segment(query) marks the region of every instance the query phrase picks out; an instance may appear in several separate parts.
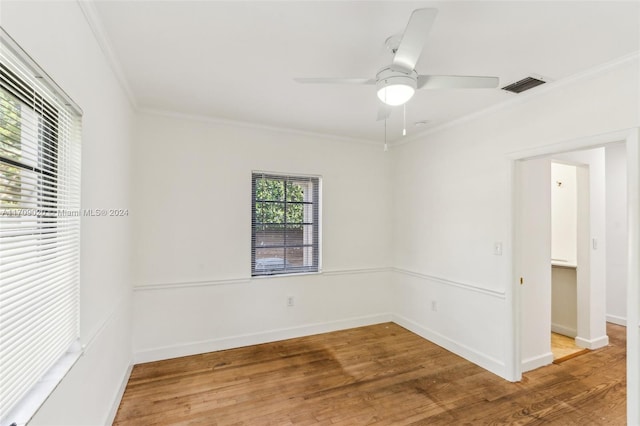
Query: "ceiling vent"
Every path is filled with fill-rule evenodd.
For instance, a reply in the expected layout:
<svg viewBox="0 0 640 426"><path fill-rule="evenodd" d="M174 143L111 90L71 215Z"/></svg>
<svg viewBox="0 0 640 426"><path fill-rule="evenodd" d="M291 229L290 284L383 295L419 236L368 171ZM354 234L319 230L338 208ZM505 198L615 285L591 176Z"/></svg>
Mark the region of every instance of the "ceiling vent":
<svg viewBox="0 0 640 426"><path fill-rule="evenodd" d="M515 93L520 93L545 83L546 82L542 80L534 77L527 77L523 79L511 84L504 87L501 89L503 90Z"/></svg>

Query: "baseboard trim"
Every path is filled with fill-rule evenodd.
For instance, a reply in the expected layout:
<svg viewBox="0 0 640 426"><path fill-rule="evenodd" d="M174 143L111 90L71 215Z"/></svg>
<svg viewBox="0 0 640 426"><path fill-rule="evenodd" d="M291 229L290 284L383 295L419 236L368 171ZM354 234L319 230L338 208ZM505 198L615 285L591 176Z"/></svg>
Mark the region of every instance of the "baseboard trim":
<svg viewBox="0 0 640 426"><path fill-rule="evenodd" d="M216 351L272 342L330 332L392 321L392 314L388 313L377 314L321 323L315 323L292 327L226 337L203 341L191 342L162 347L147 349L135 352L133 359L134 364L156 361Z"/></svg>
<svg viewBox="0 0 640 426"><path fill-rule="evenodd" d="M414 321L400 315L394 314L392 319L395 323L453 353L460 356L473 363L509 381L505 368L505 364L499 360L482 353L426 327L419 324Z"/></svg>
<svg viewBox="0 0 640 426"><path fill-rule="evenodd" d="M627 323L627 321L625 317L618 316L609 314L607 314L606 317L606 321L608 322L626 327Z"/></svg>
<svg viewBox="0 0 640 426"><path fill-rule="evenodd" d="M579 337L575 337L576 345L580 347L592 350L607 346L609 343L609 339L607 335L606 335L593 339L586 339Z"/></svg>
<svg viewBox="0 0 640 426"><path fill-rule="evenodd" d="M126 370L117 393L116 394L106 420L105 425L111 425L114 421L120 404L133 369L133 363Z"/></svg>
<svg viewBox="0 0 640 426"><path fill-rule="evenodd" d="M549 352L548 353L529 358L522 361L522 373L529 371L548 365L552 364L554 358L553 353Z"/></svg>
<svg viewBox="0 0 640 426"><path fill-rule="evenodd" d="M551 325L551 331L562 335L575 338L577 335L577 330L561 325L553 323Z"/></svg>

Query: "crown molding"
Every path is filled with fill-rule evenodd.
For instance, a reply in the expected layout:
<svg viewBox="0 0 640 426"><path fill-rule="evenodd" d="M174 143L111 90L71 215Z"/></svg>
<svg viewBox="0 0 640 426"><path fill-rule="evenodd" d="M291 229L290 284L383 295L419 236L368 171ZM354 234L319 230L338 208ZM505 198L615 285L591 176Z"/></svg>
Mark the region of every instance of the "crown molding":
<svg viewBox="0 0 640 426"><path fill-rule="evenodd" d="M293 128L274 126L245 121L220 118L218 117L178 112L174 111L140 107L137 111L145 114L177 119L194 121L213 124L223 126L252 129L267 131L327 140L337 142L343 142L364 145L371 147L378 147L382 152L383 144L379 141L365 139L355 138L327 133L308 131Z"/></svg>
<svg viewBox="0 0 640 426"><path fill-rule="evenodd" d="M100 19L93 0L77 0L77 3L81 10L88 24L94 35L94 37L103 53L113 72L118 82L125 93L133 109L138 109L137 103L124 72L121 64L116 55Z"/></svg>
<svg viewBox="0 0 640 426"><path fill-rule="evenodd" d="M526 103L547 93L583 80L595 77L640 58L640 51L636 51L631 53L572 75L568 77L545 84L537 87L528 92L517 94L511 99L486 108L442 123L406 138L398 142L390 144L392 148L411 143L423 141L426 136L490 115L502 110Z"/></svg>

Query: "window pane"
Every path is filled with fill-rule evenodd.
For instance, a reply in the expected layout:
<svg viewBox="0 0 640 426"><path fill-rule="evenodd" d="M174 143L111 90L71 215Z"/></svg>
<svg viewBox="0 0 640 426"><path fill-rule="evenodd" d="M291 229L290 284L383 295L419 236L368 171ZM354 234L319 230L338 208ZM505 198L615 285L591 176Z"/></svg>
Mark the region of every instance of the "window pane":
<svg viewBox="0 0 640 426"><path fill-rule="evenodd" d="M285 236L285 229L283 225L270 225L264 226L256 227L255 238L255 242L256 248L267 246L284 246Z"/></svg>
<svg viewBox="0 0 640 426"><path fill-rule="evenodd" d="M308 225L304 227L300 226L293 227L287 226L280 226L269 225L265 226L257 226L255 232L255 245L256 249L261 248L277 246L277 247L292 246L299 246L312 243L312 226Z"/></svg>
<svg viewBox="0 0 640 426"><path fill-rule="evenodd" d="M273 224L283 224L285 219L285 202L256 202L256 220L258 223Z"/></svg>
<svg viewBox="0 0 640 426"><path fill-rule="evenodd" d="M286 246L299 246L303 244L303 231L302 227L287 227L286 236Z"/></svg>
<svg viewBox="0 0 640 426"><path fill-rule="evenodd" d="M317 244L317 241L314 240L314 225L304 225L302 228L302 243L305 245Z"/></svg>
<svg viewBox="0 0 640 426"><path fill-rule="evenodd" d="M284 201L284 181L280 180L276 180L267 178L257 178L255 187L256 193L256 200L264 201Z"/></svg>
<svg viewBox="0 0 640 426"><path fill-rule="evenodd" d="M293 181L287 181L287 196L286 201L294 201L299 202L304 201L304 188L308 185Z"/></svg>
<svg viewBox="0 0 640 426"><path fill-rule="evenodd" d="M288 224L293 224L302 223L304 219L304 209L302 204L297 204L287 203L286 219Z"/></svg>
<svg viewBox="0 0 640 426"><path fill-rule="evenodd" d="M5 209L35 209L39 207L37 194L41 185L41 181L35 172L19 168L12 165L6 164L0 161L0 208Z"/></svg>
<svg viewBox="0 0 640 426"><path fill-rule="evenodd" d="M314 251L314 246L307 246L302 249L303 253L304 265L306 267L311 267L315 265L317 268L317 261L318 263L317 255ZM315 253L315 257L314 259L314 255Z"/></svg>
<svg viewBox="0 0 640 426"><path fill-rule="evenodd" d="M286 251L286 258L289 265L293 267L300 267L305 266L304 259L304 251L302 247L290 247L285 249Z"/></svg>
<svg viewBox="0 0 640 426"><path fill-rule="evenodd" d="M6 91L0 87L0 156L16 161L20 161L21 157L21 125L20 102Z"/></svg>
<svg viewBox="0 0 640 426"><path fill-rule="evenodd" d="M269 273L270 271L281 272L285 269L284 250L283 248L256 248L255 253L255 273Z"/></svg>

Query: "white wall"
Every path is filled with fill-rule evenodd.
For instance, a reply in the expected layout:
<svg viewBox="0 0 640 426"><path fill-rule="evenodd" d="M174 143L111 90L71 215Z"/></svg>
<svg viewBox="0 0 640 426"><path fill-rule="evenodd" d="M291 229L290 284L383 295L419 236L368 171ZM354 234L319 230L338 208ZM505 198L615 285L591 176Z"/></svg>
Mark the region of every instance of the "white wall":
<svg viewBox="0 0 640 426"><path fill-rule="evenodd" d="M552 266L552 273L551 312L551 331L567 336L576 338L577 334L577 320L578 316L577 303L577 284L576 269L572 267Z"/></svg>
<svg viewBox="0 0 640 426"><path fill-rule="evenodd" d="M133 115L129 104L94 38L81 10L76 2L34 2L2 1L0 8L0 24L74 100L84 110L82 146L82 208L129 208L131 126ZM129 240L130 228L129 218L87 218L82 220L81 255L81 341L86 347L83 355L38 412L30 425L98 425L110 421L112 405L119 397L120 388L127 375L131 357L131 293Z"/></svg>
<svg viewBox="0 0 640 426"><path fill-rule="evenodd" d="M552 175L551 179L552 227L552 243L551 250L552 261L569 265L577 265L577 251L576 247L577 239L577 184L576 167L572 165L558 163L554 162L551 166L551 171Z"/></svg>
<svg viewBox="0 0 640 426"><path fill-rule="evenodd" d="M541 87L538 95L515 95L522 98L508 107L435 130L413 142L393 148L394 228L394 264L398 269L394 275L393 293L396 299L393 311L416 331L426 336L446 336L439 341L444 346L462 354L506 378L518 378L513 362L513 308L514 299L510 258L511 246L511 174L509 158L556 143L614 131L638 125L638 92L627 88L637 86L639 61L635 57L580 78L572 84L565 84L552 90ZM503 256L493 255L493 242L503 242ZM436 314L430 312L430 305L434 297L442 301ZM460 318L453 325L450 318Z"/></svg>
<svg viewBox="0 0 640 426"><path fill-rule="evenodd" d="M388 291L391 246L389 156L380 145L358 144L300 133L221 123L185 117L140 113L137 118L137 133L134 148L134 257L134 349L137 361L157 359L237 346L390 320ZM322 177L322 274L250 279L251 206L251 174L253 170L295 174L318 175ZM295 307L286 307L287 296L295 297Z"/></svg>
<svg viewBox="0 0 640 426"><path fill-rule="evenodd" d="M607 289L606 296L607 320L616 324L626 325L627 283L627 259L628 255L627 240L627 164L626 148L624 144L615 144L605 147L606 199L606 232L607 236L606 257L607 268L606 273Z"/></svg>

